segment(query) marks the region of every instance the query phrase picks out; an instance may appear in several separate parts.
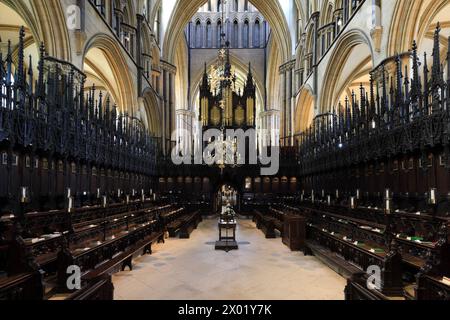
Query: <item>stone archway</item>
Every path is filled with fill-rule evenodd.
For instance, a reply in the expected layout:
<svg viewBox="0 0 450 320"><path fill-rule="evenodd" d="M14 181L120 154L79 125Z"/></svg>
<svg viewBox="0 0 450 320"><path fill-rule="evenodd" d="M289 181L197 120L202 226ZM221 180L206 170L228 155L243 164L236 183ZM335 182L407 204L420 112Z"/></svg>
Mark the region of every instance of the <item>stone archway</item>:
<svg viewBox="0 0 450 320"><path fill-rule="evenodd" d="M2 3L11 9L21 17L30 31L37 45L42 41L45 45L47 54L56 58L67 61L71 61L71 53L69 36L66 25L66 20L61 1L39 1L25 0L21 1L13 0L0 0L0 3Z"/></svg>
<svg viewBox="0 0 450 320"><path fill-rule="evenodd" d="M128 69L128 65L116 40L105 34L97 34L86 43L83 55L83 70L91 75L94 81L99 81L110 94L114 101L122 112L127 112L131 115L135 116L137 112L137 99L136 90ZM98 66L102 66L101 70Z"/></svg>
<svg viewBox="0 0 450 320"><path fill-rule="evenodd" d="M297 101L297 105L295 115L295 133L298 134L303 133L311 124L314 118L315 112L315 99L312 88L308 85L305 85L300 92L299 97Z"/></svg>
<svg viewBox="0 0 450 320"><path fill-rule="evenodd" d="M318 108L319 113L331 112L348 92L351 92L354 86L358 86L360 83L368 86L370 72L373 67L373 61L374 53L371 42L367 35L362 31L358 29L353 29L344 34L337 43L333 51L324 73L324 77L322 81L321 93Z"/></svg>
<svg viewBox="0 0 450 320"><path fill-rule="evenodd" d="M419 53L421 47L425 48L430 47L430 42L426 45L421 46L422 41L427 38L432 38L432 31L438 21L445 29L450 28L449 24L450 0L423 0L421 1L397 1L394 10L393 16L389 30L389 35L387 51L388 56L393 56L399 53L405 52L411 49L412 42L417 41L419 48ZM431 36L429 35L431 30Z"/></svg>
<svg viewBox="0 0 450 320"><path fill-rule="evenodd" d="M141 117L145 118L144 121L146 123L148 131L152 136L157 137L162 137L162 119L160 107L155 93L151 88L146 88L142 94L142 100L140 114L141 112Z"/></svg>
<svg viewBox="0 0 450 320"><path fill-rule="evenodd" d="M173 63L178 41L182 36L186 25L199 8L207 2L206 0L180 0L175 4L165 35L163 50L163 56L166 61ZM292 47L289 27L286 18L278 1L257 0L253 0L252 4L258 9L268 22L272 30L282 57L282 61L288 61L292 55Z"/></svg>

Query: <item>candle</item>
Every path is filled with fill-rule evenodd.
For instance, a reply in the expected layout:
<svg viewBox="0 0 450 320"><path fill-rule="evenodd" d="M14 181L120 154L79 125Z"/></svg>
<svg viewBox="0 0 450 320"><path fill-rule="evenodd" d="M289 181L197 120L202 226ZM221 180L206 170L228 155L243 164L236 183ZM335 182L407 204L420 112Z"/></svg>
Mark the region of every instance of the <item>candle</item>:
<svg viewBox="0 0 450 320"><path fill-rule="evenodd" d="M153 191L154 190L150 189L150 195L153 195Z"/></svg>
<svg viewBox="0 0 450 320"><path fill-rule="evenodd" d="M331 206L331 197L332 196L328 195L328 206Z"/></svg>
<svg viewBox="0 0 450 320"><path fill-rule="evenodd" d="M390 197L390 190L388 189L386 189L385 196L386 199L389 199Z"/></svg>
<svg viewBox="0 0 450 320"><path fill-rule="evenodd" d="M359 201L360 198L360 191L361 190L357 189L356 196Z"/></svg>
<svg viewBox="0 0 450 320"><path fill-rule="evenodd" d="M73 208L73 198L71 197L69 197L68 206L68 212L71 213Z"/></svg>
<svg viewBox="0 0 450 320"><path fill-rule="evenodd" d="M107 197L105 196L103 196L103 207L106 208L107 204Z"/></svg>
<svg viewBox="0 0 450 320"><path fill-rule="evenodd" d="M155 202L156 200L156 194L153 194L153 198Z"/></svg>
<svg viewBox="0 0 450 320"><path fill-rule="evenodd" d="M120 199L121 194L121 190L119 189L118 188L118 193L117 194Z"/></svg>
<svg viewBox="0 0 450 320"><path fill-rule="evenodd" d="M26 203L28 200L28 191L27 187L21 187L21 193L20 202L22 203Z"/></svg>
<svg viewBox="0 0 450 320"><path fill-rule="evenodd" d="M69 187L67 190L67 198L70 198L71 196L71 190Z"/></svg>
<svg viewBox="0 0 450 320"><path fill-rule="evenodd" d="M315 199L314 193L312 193L312 203L314 203Z"/></svg>
<svg viewBox="0 0 450 320"><path fill-rule="evenodd" d="M390 199L387 199L386 202L386 213L390 213L391 209Z"/></svg>
<svg viewBox="0 0 450 320"><path fill-rule="evenodd" d="M350 198L351 205L351 209L354 209L355 207L355 198L353 197Z"/></svg>
<svg viewBox="0 0 450 320"><path fill-rule="evenodd" d="M98 188L97 191L97 197L99 200L100 196L100 188Z"/></svg>
<svg viewBox="0 0 450 320"><path fill-rule="evenodd" d="M431 200L431 204L436 204L436 189L434 188L432 189L431 190L430 194Z"/></svg>
<svg viewBox="0 0 450 320"><path fill-rule="evenodd" d="M126 197L126 202L128 205L130 201L130 197L128 194Z"/></svg>
<svg viewBox="0 0 450 320"><path fill-rule="evenodd" d="M326 197L325 196L325 190L322 189L322 198Z"/></svg>
<svg viewBox="0 0 450 320"><path fill-rule="evenodd" d="M132 192L132 196L135 197L135 189L133 189Z"/></svg>

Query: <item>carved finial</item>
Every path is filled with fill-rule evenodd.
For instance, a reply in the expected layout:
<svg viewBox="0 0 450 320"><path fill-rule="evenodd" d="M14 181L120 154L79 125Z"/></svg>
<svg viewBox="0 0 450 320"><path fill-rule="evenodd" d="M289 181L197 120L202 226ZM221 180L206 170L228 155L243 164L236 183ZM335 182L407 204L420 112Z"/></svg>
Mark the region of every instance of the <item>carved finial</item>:
<svg viewBox="0 0 450 320"><path fill-rule="evenodd" d="M438 22L434 35L433 57L433 76L439 76L440 74L440 68L441 64L440 57L440 32L441 30L439 22Z"/></svg>
<svg viewBox="0 0 450 320"><path fill-rule="evenodd" d="M18 77L18 82L21 87L24 83L24 46L25 30L23 26L20 29L19 43L18 56L18 71L17 69Z"/></svg>
<svg viewBox="0 0 450 320"><path fill-rule="evenodd" d="M29 65L28 74L30 77L31 79L33 75L33 73L32 57L30 54L29 57Z"/></svg>

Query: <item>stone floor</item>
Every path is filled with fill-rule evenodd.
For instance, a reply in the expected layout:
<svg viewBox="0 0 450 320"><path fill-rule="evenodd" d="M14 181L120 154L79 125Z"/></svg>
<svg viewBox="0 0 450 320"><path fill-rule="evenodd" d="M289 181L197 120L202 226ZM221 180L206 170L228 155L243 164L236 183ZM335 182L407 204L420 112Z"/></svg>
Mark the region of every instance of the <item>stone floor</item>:
<svg viewBox="0 0 450 320"><path fill-rule="evenodd" d="M255 224L249 220L240 220L238 231L239 250L228 253L214 250L214 245L218 237L217 218L205 220L193 233L190 240L168 239L165 244L155 245L153 255L137 258L133 272L126 271L116 274L113 278L116 300L273 300L340 300L344 298L345 280L313 257L305 257L301 252L292 252L282 243L280 238L271 240L265 239L262 232L256 229Z"/></svg>

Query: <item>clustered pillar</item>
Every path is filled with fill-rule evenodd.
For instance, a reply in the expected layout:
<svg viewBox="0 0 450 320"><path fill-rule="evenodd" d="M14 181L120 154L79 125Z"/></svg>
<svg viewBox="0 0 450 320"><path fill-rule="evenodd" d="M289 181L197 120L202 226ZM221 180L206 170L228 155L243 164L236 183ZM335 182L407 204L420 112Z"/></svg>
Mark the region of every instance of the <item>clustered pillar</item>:
<svg viewBox="0 0 450 320"><path fill-rule="evenodd" d="M294 138L294 122L295 92L294 88L295 82L293 78L294 77L295 59L285 64L280 67L281 86L282 102L282 121L281 126L282 132L282 146L292 146Z"/></svg>
<svg viewBox="0 0 450 320"><path fill-rule="evenodd" d="M171 149L171 135L175 128L175 91L174 87L176 71L176 67L166 62L161 61L162 74L163 88L163 102L162 106L163 124L163 152L165 156L170 155Z"/></svg>

